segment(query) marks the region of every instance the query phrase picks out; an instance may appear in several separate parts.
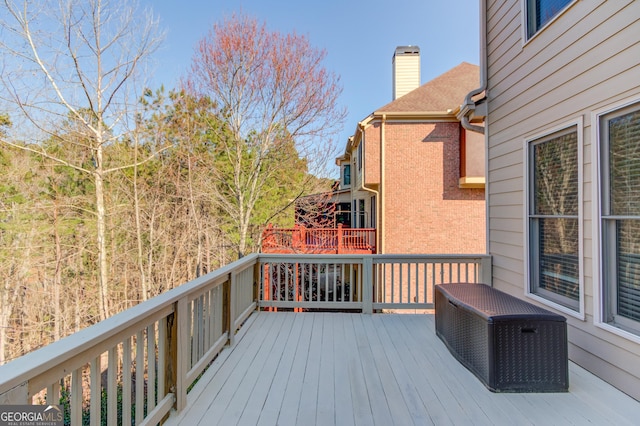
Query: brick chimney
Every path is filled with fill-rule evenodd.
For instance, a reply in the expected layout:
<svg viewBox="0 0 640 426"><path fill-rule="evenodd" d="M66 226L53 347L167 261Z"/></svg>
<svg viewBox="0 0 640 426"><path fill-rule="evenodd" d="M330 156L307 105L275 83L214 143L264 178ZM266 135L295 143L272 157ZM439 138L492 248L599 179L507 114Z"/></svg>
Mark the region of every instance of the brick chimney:
<svg viewBox="0 0 640 426"><path fill-rule="evenodd" d="M420 85L420 50L418 46L398 46L395 51L392 60L392 81L393 85L392 90L392 101L421 86Z"/></svg>

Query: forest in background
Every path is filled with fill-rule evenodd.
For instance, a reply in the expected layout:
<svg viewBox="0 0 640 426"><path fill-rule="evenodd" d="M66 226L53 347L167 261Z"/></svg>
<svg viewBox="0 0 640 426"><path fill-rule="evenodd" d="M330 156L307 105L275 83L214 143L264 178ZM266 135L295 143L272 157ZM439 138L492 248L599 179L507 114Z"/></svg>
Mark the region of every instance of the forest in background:
<svg viewBox="0 0 640 426"><path fill-rule="evenodd" d="M145 61L150 60L163 39L153 15L138 12L130 2L98 0L37 1L4 3L0 48L5 59L1 79L0 110L0 364L42 346L215 269L259 248L261 230L268 224L293 226L294 203L302 197L330 189L331 180L318 178L319 167L335 154L331 139L344 120L344 111L338 110L339 79L321 67L325 52L311 47L303 36L273 32L251 17L234 15L215 25L194 50L193 63L177 89L144 88Z"/></svg>

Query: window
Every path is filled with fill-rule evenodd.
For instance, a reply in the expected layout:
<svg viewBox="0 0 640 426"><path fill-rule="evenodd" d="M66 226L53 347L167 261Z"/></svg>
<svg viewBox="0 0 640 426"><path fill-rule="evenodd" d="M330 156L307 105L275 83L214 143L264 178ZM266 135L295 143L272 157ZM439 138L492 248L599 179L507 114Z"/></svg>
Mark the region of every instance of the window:
<svg viewBox="0 0 640 426"><path fill-rule="evenodd" d="M529 142L529 181L528 226L529 248L529 292L547 300L575 311L579 311L580 302L579 247L579 191L578 142L577 125Z"/></svg>
<svg viewBox="0 0 640 426"><path fill-rule="evenodd" d="M640 334L640 103L600 116L601 206L601 254L602 258L604 322L633 333Z"/></svg>
<svg viewBox="0 0 640 426"><path fill-rule="evenodd" d="M371 223L370 227L374 229L377 225L376 220L376 198L374 195L370 200L370 209Z"/></svg>
<svg viewBox="0 0 640 426"><path fill-rule="evenodd" d="M350 166L349 164L345 164L343 168L343 185L346 186L350 185L351 178L350 173Z"/></svg>
<svg viewBox="0 0 640 426"><path fill-rule="evenodd" d="M362 140L358 146L357 151L357 160L358 170L360 171L362 168L362 163L363 147L364 141Z"/></svg>
<svg viewBox="0 0 640 426"><path fill-rule="evenodd" d="M336 217L336 223L347 227L351 227L351 215L350 202L342 203L337 204Z"/></svg>
<svg viewBox="0 0 640 426"><path fill-rule="evenodd" d="M525 0L526 7L527 31L527 38L531 38L543 27L562 11L574 0Z"/></svg>
<svg viewBox="0 0 640 426"><path fill-rule="evenodd" d="M351 214L352 212L353 220L350 222L355 226L353 227L358 227L357 220L357 202L356 200L352 200L352 207Z"/></svg>

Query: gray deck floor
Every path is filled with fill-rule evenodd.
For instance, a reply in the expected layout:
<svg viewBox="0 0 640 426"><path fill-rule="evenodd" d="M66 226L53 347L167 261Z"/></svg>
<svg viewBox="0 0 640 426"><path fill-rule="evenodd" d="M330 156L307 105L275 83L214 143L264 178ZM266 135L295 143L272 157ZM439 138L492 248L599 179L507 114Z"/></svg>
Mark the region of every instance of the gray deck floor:
<svg viewBox="0 0 640 426"><path fill-rule="evenodd" d="M427 314L420 315L316 313L275 313L261 312L251 316L239 334L235 346L224 350L189 394L187 409L169 419L171 425L356 425L510 425L610 425L640 424L640 403L570 362L570 391L566 393L514 394L492 393L471 373L454 359L434 333L434 316Z"/></svg>

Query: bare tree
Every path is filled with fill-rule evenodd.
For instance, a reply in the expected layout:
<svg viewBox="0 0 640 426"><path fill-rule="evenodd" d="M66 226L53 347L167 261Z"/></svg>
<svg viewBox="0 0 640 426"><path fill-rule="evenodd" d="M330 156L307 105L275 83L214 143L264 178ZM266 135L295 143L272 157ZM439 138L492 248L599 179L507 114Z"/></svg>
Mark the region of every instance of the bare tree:
<svg viewBox="0 0 640 426"><path fill-rule="evenodd" d="M132 166L109 156L106 146L126 136L127 130L122 124L127 114L134 114L137 96L129 91L133 83L138 82L145 62L158 46L161 38L155 21L149 13L140 13L131 3L105 0L72 0L14 1L4 0L2 15L7 18L0 23L2 32L0 46L3 56L0 97L16 106L16 110L11 112L14 129L29 130L11 138L1 137L2 142L37 154L79 171L90 177L95 188L95 215L97 226L96 238L100 317L104 319L110 315L109 298L109 278L107 252L107 198L105 194L105 175ZM72 147L75 152L70 158L61 146ZM78 152L84 153L85 162L76 162ZM45 140L54 142L47 145L43 144ZM31 142L19 144L19 140ZM21 126L15 123L22 119Z"/></svg>
<svg viewBox="0 0 640 426"><path fill-rule="evenodd" d="M240 256L244 255L256 205L264 194L277 186L278 175L292 165L286 162L294 155L294 160L302 160L309 173L318 173L318 165L326 164L328 158L334 154L331 138L342 126L346 112L336 104L341 91L338 77L324 68L322 62L326 53L311 46L307 38L299 35L270 32L253 18L241 15L234 15L215 27L199 43L193 58L191 72L185 82L186 89L211 98L216 103L221 119L225 121L230 131L229 137L220 140L221 158L228 167L217 168L217 197L221 207L233 221L238 236L237 249ZM304 193L298 188L290 188L293 193ZM305 185L309 180L303 179L296 185Z"/></svg>

